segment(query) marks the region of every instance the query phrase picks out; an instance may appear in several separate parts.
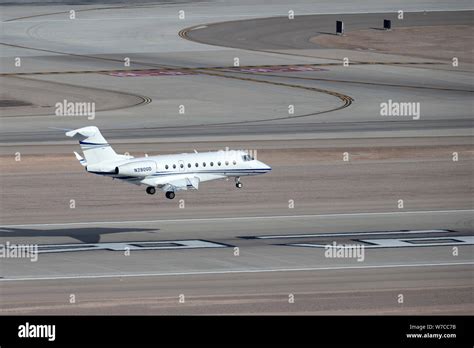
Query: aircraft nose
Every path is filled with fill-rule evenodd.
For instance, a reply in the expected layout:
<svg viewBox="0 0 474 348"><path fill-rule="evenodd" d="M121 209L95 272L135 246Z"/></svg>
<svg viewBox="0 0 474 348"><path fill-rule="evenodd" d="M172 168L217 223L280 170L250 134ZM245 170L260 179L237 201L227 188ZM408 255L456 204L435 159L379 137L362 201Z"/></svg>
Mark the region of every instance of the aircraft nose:
<svg viewBox="0 0 474 348"><path fill-rule="evenodd" d="M261 169L265 169L266 171L270 171L273 169L270 166L260 161L258 161L258 164Z"/></svg>

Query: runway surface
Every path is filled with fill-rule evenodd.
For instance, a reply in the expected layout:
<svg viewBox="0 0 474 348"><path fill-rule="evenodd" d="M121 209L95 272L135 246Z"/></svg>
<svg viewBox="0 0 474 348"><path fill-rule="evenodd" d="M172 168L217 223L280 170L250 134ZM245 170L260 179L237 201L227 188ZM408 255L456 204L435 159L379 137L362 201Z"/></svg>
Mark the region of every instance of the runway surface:
<svg viewBox="0 0 474 348"><path fill-rule="evenodd" d="M40 245L39 261L3 259L1 286L4 313L119 313L187 314L276 313L310 314L343 313L468 313L472 311L472 254L473 222L471 174L472 158L469 138L427 138L401 141L371 140L371 147L362 145L368 140L337 141L333 140L285 141L287 149L281 149L281 141L254 142L260 160L272 162L273 170L270 175L244 180L243 191L235 189L232 182L223 181L207 185L197 192L179 194L174 202L160 196L147 196L142 189L83 173L67 154L68 146L23 147L27 153L20 164L11 161L2 168L3 205L0 239L4 244ZM333 244L363 243L366 247L363 260L326 257L324 246ZM170 143L160 144L119 144L132 150L145 147L179 151L189 144ZM410 298L402 307L395 298L401 292ZM355 156L347 163L342 161L342 148ZM463 159L455 164L450 158L452 151L458 151ZM73 306L67 302L71 293L82 299ZM288 294L296 295L297 303L288 304ZM410 241L402 247L392 246L397 240ZM179 303L179 294L185 294L186 304ZM404 199L405 208L398 209L399 198ZM412 140L417 146L411 147L401 145ZM218 145L202 143L200 149ZM70 199L74 199L74 209L70 209ZM374 243L380 244L378 248L368 248ZM68 187L52 191L50 187ZM129 257L124 253L131 248Z"/></svg>
<svg viewBox="0 0 474 348"><path fill-rule="evenodd" d="M462 59L458 68L428 45L422 56L315 44L314 38L333 30L335 18L345 19L346 35L379 26L383 18L392 17L395 27L391 34L417 27L436 29L441 40L450 41L459 57L469 56L472 46L451 38L453 25L472 28L472 3L467 2L400 1L396 6L365 0L354 11L352 2L296 1L291 6L296 20L287 23L288 3L278 0L270 7L263 1L200 2L169 4L157 3L78 5L74 22L67 18L70 7L62 4L2 6L0 141L0 244L39 245L38 259L2 257L0 267L0 314L473 314L473 227L472 64ZM238 191L231 180L206 183L196 192L179 192L175 200L145 194L144 189L85 173L72 154L80 148L57 128L75 128L92 124L98 126L118 153L130 152L134 156L234 148L256 151L258 159L273 166L271 174L243 179L244 188ZM95 118L54 116L55 104L64 100L95 102L97 111ZM380 116L380 104L389 100L421 103L420 119ZM363 247L362 254L340 257L325 253L333 244ZM406 14L402 23L394 19L401 6ZM343 57L350 57L350 67L342 66ZM185 10L185 20L178 19L178 10ZM15 57L21 57L21 66L14 66ZM132 65L123 65L127 56Z"/></svg>
<svg viewBox="0 0 474 348"><path fill-rule="evenodd" d="M40 225L28 225L6 228L24 243L55 241L56 253L40 253L37 261L8 259L1 281L4 314L21 313L128 313L178 314L245 313L366 313L465 313L472 313L472 241L464 246L459 245L459 256L453 256L451 245L366 249L363 263L353 259L328 259L323 248L297 246L302 243L308 244L347 243L352 239L372 241L377 237L410 240L444 238L448 240L460 235L471 235L472 211L442 211L438 212L413 212L386 214L347 214L234 218L187 219L140 222ZM83 241L97 233L106 250L66 251L65 243L81 246L75 238ZM420 231L395 233L373 232L364 234L359 231L372 230L374 225L384 226L384 231L403 228L400 219L409 228ZM146 250L152 240L183 245L173 251L168 244L161 244L160 249ZM428 226L444 226L456 227L456 232L429 230ZM399 294L403 294L407 300L401 304L396 301ZM291 293L296 298L295 303L287 303ZM70 294L74 294L77 303L69 303ZM185 303L179 303L179 295L184 295ZM144 250L139 250L138 245L146 246ZM125 248L132 248L128 256Z"/></svg>

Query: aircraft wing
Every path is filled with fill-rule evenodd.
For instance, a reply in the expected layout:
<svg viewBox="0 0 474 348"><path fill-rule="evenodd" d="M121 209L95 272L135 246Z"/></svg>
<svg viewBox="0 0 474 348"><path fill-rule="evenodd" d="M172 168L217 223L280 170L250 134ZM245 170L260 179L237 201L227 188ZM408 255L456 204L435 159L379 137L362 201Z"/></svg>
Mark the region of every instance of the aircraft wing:
<svg viewBox="0 0 474 348"><path fill-rule="evenodd" d="M201 182L224 178L225 176L221 175L209 174L176 174L178 175L155 176L151 176L147 177L140 182L146 185L153 186L157 187L164 191L196 190L198 189Z"/></svg>
<svg viewBox="0 0 474 348"><path fill-rule="evenodd" d="M185 177L185 178L168 182L168 183L161 185L157 185L164 191L170 191L191 190L197 190L199 186L199 178L195 177Z"/></svg>

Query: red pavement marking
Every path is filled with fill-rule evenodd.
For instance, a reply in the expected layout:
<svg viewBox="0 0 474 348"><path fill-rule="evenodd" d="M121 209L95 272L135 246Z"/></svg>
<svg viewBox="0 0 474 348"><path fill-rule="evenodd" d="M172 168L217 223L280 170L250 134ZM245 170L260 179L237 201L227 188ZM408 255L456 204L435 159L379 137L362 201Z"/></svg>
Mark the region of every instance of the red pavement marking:
<svg viewBox="0 0 474 348"><path fill-rule="evenodd" d="M194 73L190 72L187 72L175 70L145 70L141 71L121 71L105 73L108 75L118 77L136 77L157 76L175 76L190 75Z"/></svg>
<svg viewBox="0 0 474 348"><path fill-rule="evenodd" d="M276 67L254 68L243 68L237 69L238 71L259 73L259 72L263 73L272 72L295 72L316 71L327 71L327 69L323 69L314 67L306 66L274 66Z"/></svg>

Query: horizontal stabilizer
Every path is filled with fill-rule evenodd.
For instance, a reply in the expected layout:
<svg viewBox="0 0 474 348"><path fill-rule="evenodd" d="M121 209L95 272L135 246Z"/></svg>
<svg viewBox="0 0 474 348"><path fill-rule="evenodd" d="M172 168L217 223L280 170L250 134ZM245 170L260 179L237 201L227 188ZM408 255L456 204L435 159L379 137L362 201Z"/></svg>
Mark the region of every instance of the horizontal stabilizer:
<svg viewBox="0 0 474 348"><path fill-rule="evenodd" d="M80 162L82 166L87 166L87 161L81 156L76 152L74 150L74 153L76 157L76 159Z"/></svg>

